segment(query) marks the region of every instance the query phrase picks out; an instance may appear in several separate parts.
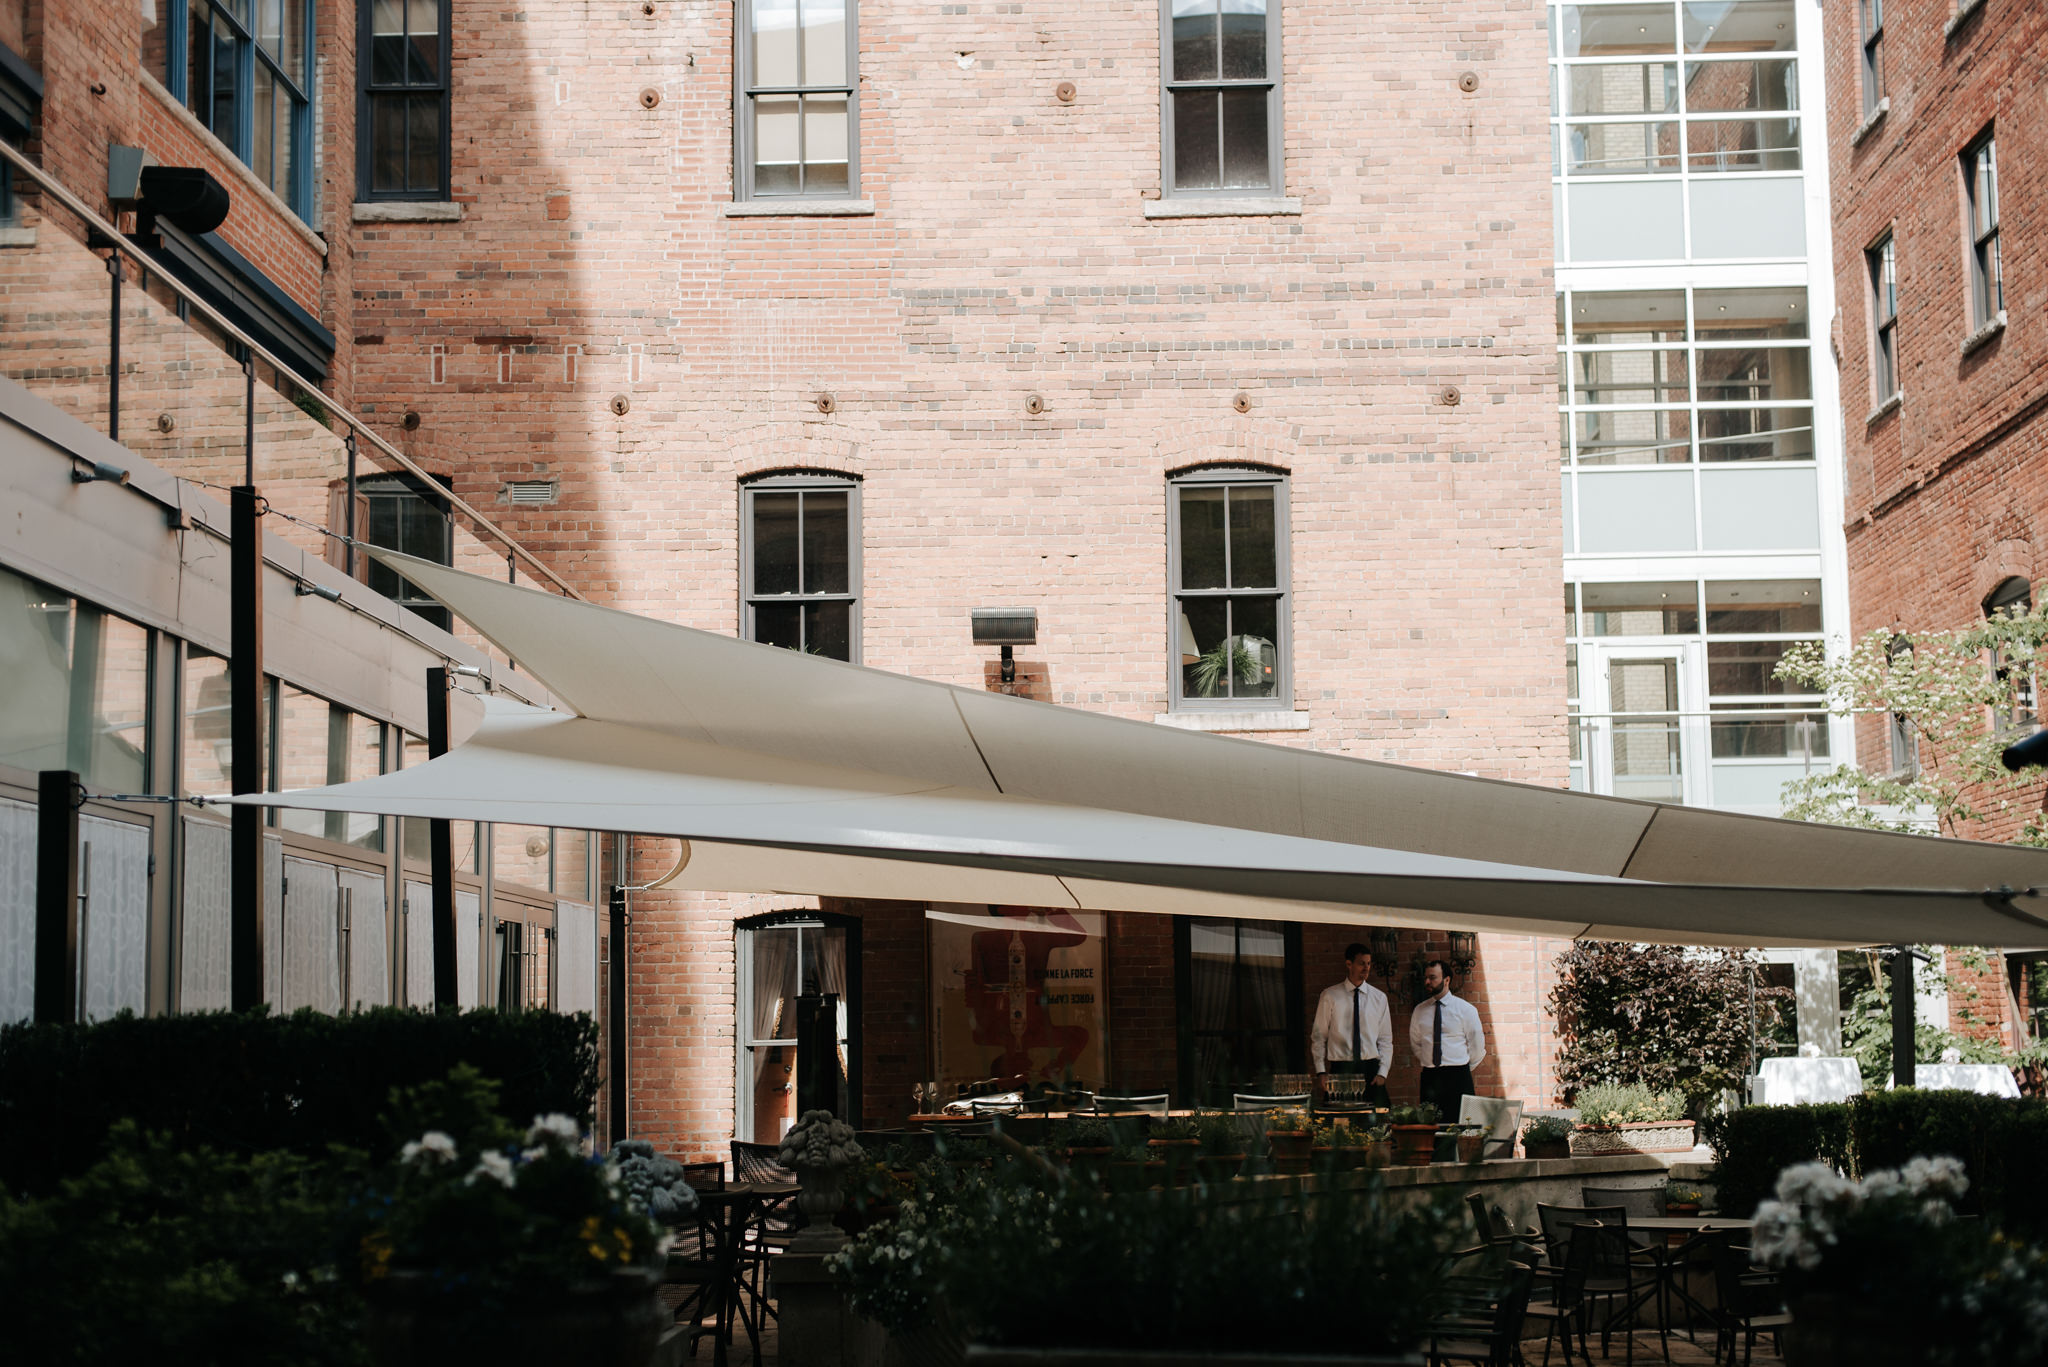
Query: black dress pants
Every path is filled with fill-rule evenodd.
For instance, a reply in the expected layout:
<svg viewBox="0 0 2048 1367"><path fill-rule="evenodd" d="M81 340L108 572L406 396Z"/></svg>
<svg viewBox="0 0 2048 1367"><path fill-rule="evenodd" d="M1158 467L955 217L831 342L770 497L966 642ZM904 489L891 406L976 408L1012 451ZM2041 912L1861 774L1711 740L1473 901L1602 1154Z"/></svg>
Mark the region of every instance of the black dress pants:
<svg viewBox="0 0 2048 1367"><path fill-rule="evenodd" d="M1440 1123L1457 1123L1459 1116L1460 1104L1463 1096L1477 1093L1469 1065L1422 1068L1420 1079L1420 1102L1436 1106Z"/></svg>

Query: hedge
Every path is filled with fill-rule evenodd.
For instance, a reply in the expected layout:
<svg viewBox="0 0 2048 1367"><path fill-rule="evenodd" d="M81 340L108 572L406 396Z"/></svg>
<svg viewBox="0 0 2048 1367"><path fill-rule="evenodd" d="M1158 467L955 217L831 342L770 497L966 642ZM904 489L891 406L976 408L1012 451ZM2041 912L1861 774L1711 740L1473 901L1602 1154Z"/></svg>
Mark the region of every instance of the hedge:
<svg viewBox="0 0 2048 1367"><path fill-rule="evenodd" d="M1718 1201L1723 1213L1746 1217L1773 1189L1779 1170L1800 1162L1819 1160L1852 1177L1899 1167L1914 1156L1950 1154L1963 1162L1971 1185L1962 1205L2018 1237L2048 1239L2048 1192L2038 1173L2048 1153L2048 1103L2035 1099L2014 1100L1949 1090L1902 1089L1865 1093L1846 1103L1749 1107L1708 1119L1703 1134L1717 1154Z"/></svg>
<svg viewBox="0 0 2048 1367"><path fill-rule="evenodd" d="M522 1126L538 1113L563 1112L589 1123L599 1079L598 1027L588 1015L382 1008L332 1015L306 1010L277 1018L260 1009L242 1013L216 1012L140 1017L127 1013L92 1024L18 1024L0 1028L0 1189L38 1195L89 1169L103 1152L108 1131L125 1117L185 1148L208 1145L228 1153L289 1152L320 1155L333 1143L384 1155L394 1143L377 1122L392 1089L443 1078L460 1062L499 1082L502 1113Z"/></svg>

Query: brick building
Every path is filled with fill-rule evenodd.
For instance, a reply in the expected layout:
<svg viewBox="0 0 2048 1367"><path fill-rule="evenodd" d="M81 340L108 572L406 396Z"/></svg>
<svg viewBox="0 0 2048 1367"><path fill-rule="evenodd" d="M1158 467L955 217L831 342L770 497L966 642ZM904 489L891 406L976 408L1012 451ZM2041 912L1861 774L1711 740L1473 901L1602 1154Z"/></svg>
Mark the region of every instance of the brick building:
<svg viewBox="0 0 2048 1367"><path fill-rule="evenodd" d="M1835 165L1833 224L1839 305L1831 337L1841 361L1847 461L1847 547L1856 633L1960 628L2009 603L2031 603L2048 568L2048 486L2039 469L2048 441L2048 338L2039 326L2048 266L2040 226L2048 212L2041 161L2048 104L2038 76L2048 52L2048 16L2037 6L1911 0L1895 5L1867 5L1829 30L1829 142ZM2027 999L2020 966L1982 982L1979 1012L2011 1030L2014 998ZM1888 753L1882 719L1870 719L1860 740L1870 753ZM2014 831L2001 826L1972 834L2006 840Z"/></svg>
<svg viewBox="0 0 2048 1367"><path fill-rule="evenodd" d="M1028 605L1039 622L1012 686L1057 705L1542 784L1569 782L1555 382L1558 351L1544 18L1519 5L1368 11L1334 0L1129 5L788 1L525 4L0 0L0 41L39 88L37 118L12 138L102 213L123 213L120 147L209 172L230 194L227 220L190 244L161 228L162 269L209 281L253 329L586 596L625 609L928 677L1003 687L994 653L970 642L970 608ZM791 995L811 983L846 995L848 1059L870 1123L900 1118L915 1082L981 1076L1001 1056L942 1038L940 969L974 953L924 906L636 893L629 1009L633 1130L692 1154L776 1127ZM1302 1066L1309 1009L1351 934L1114 914L1075 956L1104 986L1088 1013L1085 1081L1194 1098ZM485 827L467 836L476 999L503 1001L505 976L549 944L555 913L666 869L667 842ZM123 374L121 440L169 471L224 482L240 450L207 423L242 377L229 357L191 354L171 382ZM1555 945L1483 935L1466 986L1493 1036L1483 1087L1547 1100L1554 1049L1540 1005ZM91 424L109 416L97 389L43 371L59 324L104 312L105 269L22 200L14 229L71 296L10 345L5 372ZM342 454L314 396L263 400L258 478L279 510L334 525ZM425 487L389 471L364 485L370 539L483 569L505 562ZM421 846L410 830L280 830L309 859L349 844L401 902ZM359 702L382 765L418 755L416 708ZM1445 940L1404 932L1380 969L1404 1027L1410 969ZM172 951L146 991L150 1010L190 1004ZM313 740L278 694L280 776ZM392 916L390 999L412 1000L406 929ZM137 305L145 357L174 348L169 311ZM281 683L323 719L338 693L311 674ZM331 560L330 538L293 523L273 533ZM199 657L180 647L165 664L184 689ZM1397 1042L1397 1093L1413 1089L1413 1062Z"/></svg>

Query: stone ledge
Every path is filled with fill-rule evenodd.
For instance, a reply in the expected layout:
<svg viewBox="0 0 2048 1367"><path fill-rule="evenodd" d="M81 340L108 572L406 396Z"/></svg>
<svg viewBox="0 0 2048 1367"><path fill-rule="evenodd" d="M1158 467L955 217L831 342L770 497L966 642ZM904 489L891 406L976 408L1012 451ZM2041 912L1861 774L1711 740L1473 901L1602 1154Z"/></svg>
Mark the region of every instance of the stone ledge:
<svg viewBox="0 0 2048 1367"><path fill-rule="evenodd" d="M1304 211L1300 198L1262 197L1179 198L1144 201L1143 216L1147 219L1185 219L1189 218L1298 216Z"/></svg>
<svg viewBox="0 0 2048 1367"><path fill-rule="evenodd" d="M1311 729L1311 716L1307 711L1188 711L1154 715L1154 723L1188 730L1212 732L1250 732L1305 731Z"/></svg>
<svg viewBox="0 0 2048 1367"><path fill-rule="evenodd" d="M1952 38L1957 31L1983 8L1984 0L1962 0L1956 11L1944 26L1943 35L1945 40Z"/></svg>
<svg viewBox="0 0 2048 1367"><path fill-rule="evenodd" d="M776 199L726 202L719 205L721 216L728 218L763 217L840 217L873 216L876 212L875 201L868 199L792 199Z"/></svg>
<svg viewBox="0 0 2048 1367"><path fill-rule="evenodd" d="M1959 354L1966 357L2000 335L2007 327L2007 313L2002 308L1990 319L1960 343Z"/></svg>
<svg viewBox="0 0 2048 1367"><path fill-rule="evenodd" d="M1890 395L1866 415L1866 426L1874 424L1900 408L1903 402L1903 390L1901 389Z"/></svg>
<svg viewBox="0 0 2048 1367"><path fill-rule="evenodd" d="M464 206L459 202L373 201L353 203L351 216L354 223L460 223L464 217Z"/></svg>
<svg viewBox="0 0 2048 1367"><path fill-rule="evenodd" d="M37 240L37 229L33 226L11 226L0 226L0 248L34 248Z"/></svg>
<svg viewBox="0 0 2048 1367"><path fill-rule="evenodd" d="M1860 145L1865 139L1884 119L1888 113L1890 105L1889 96L1881 98L1870 114L1856 129L1850 136L1849 141L1852 148Z"/></svg>

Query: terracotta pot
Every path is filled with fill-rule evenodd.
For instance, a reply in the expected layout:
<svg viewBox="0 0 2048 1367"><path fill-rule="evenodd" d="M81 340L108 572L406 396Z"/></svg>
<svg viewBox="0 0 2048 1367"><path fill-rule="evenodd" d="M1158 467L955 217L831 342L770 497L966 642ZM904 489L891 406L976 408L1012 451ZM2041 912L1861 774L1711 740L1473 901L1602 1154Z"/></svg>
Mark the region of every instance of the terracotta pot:
<svg viewBox="0 0 2048 1367"><path fill-rule="evenodd" d="M1173 1187L1184 1187L1190 1182L1199 1141L1193 1140L1152 1139L1147 1143L1154 1155L1163 1161L1167 1180Z"/></svg>
<svg viewBox="0 0 2048 1367"><path fill-rule="evenodd" d="M1424 1166L1432 1162L1436 1140L1436 1127L1432 1125L1394 1125L1391 1130L1396 1162L1410 1166Z"/></svg>
<svg viewBox="0 0 2048 1367"><path fill-rule="evenodd" d="M589 1363L594 1367L647 1367L671 1318L657 1297L662 1270L642 1267L615 1271L605 1278L566 1287L551 1297L526 1297L484 1316L456 1313L430 1293L427 1272L398 1270L377 1284L368 1297L365 1337L373 1360L382 1367L442 1367L454 1361L492 1362L497 1367L548 1367L565 1362Z"/></svg>
<svg viewBox="0 0 2048 1367"><path fill-rule="evenodd" d="M1267 1131L1271 1159L1277 1172L1292 1175L1304 1174L1310 1169L1312 1133L1306 1130L1288 1131Z"/></svg>
<svg viewBox="0 0 2048 1367"><path fill-rule="evenodd" d="M1694 1146L1694 1126L1691 1120L1676 1121L1631 1122L1616 1126L1575 1126L1569 1139L1571 1156L1594 1156L1623 1153L1657 1153L1690 1151Z"/></svg>
<svg viewBox="0 0 2048 1367"><path fill-rule="evenodd" d="M1688 1217L1698 1215L1701 1206L1696 1202L1666 1202L1666 1215L1671 1216L1684 1216Z"/></svg>
<svg viewBox="0 0 2048 1367"><path fill-rule="evenodd" d="M1457 1154L1459 1162L1468 1164L1481 1161L1486 1136L1482 1134L1461 1134L1457 1136Z"/></svg>
<svg viewBox="0 0 2048 1367"><path fill-rule="evenodd" d="M1247 1155L1241 1154L1219 1154L1201 1153L1195 1159L1197 1171L1204 1182L1217 1183L1231 1180L1238 1176Z"/></svg>
<svg viewBox="0 0 2048 1367"><path fill-rule="evenodd" d="M1110 1155L1115 1151L1109 1147L1070 1147L1065 1150L1068 1165L1078 1179L1102 1182L1107 1179Z"/></svg>
<svg viewBox="0 0 2048 1367"><path fill-rule="evenodd" d="M1544 1159L1562 1159L1571 1157L1571 1145L1568 1137L1552 1139L1533 1139L1525 1137L1522 1142L1524 1157L1531 1160Z"/></svg>
<svg viewBox="0 0 2048 1367"><path fill-rule="evenodd" d="M1372 1168L1384 1168L1394 1165L1396 1150L1392 1139L1370 1142L1365 1149L1365 1166Z"/></svg>

